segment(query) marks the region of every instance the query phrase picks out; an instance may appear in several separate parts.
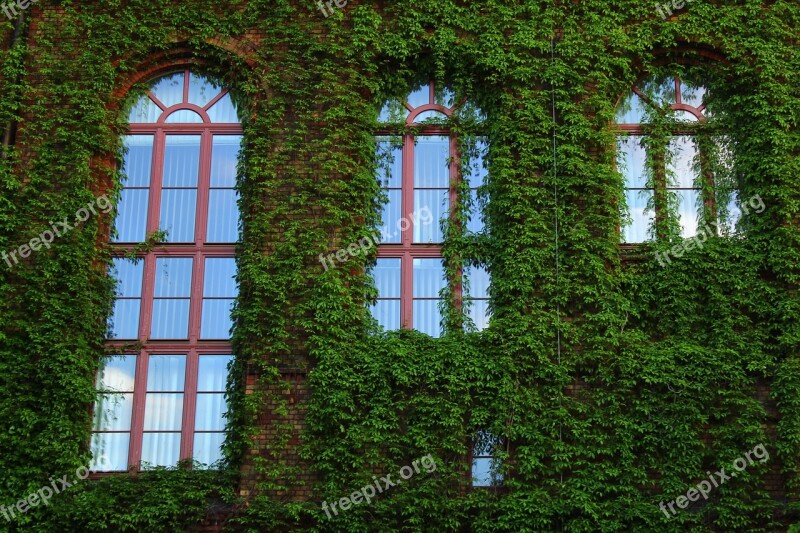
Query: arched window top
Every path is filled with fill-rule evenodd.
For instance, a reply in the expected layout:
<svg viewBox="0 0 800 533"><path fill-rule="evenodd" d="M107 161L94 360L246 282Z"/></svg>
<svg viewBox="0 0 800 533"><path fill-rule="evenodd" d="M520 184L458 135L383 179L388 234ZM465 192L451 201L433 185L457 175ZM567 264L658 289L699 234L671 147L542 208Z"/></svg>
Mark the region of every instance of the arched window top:
<svg viewBox="0 0 800 533"><path fill-rule="evenodd" d="M667 76L650 76L639 81L617 107L615 120L617 124L624 124L635 125L649 122L649 118L654 113L666 113L671 111L675 119L686 122L692 122L704 119L706 88L701 85L689 82L676 75Z"/></svg>
<svg viewBox="0 0 800 533"><path fill-rule="evenodd" d="M452 115L456 106L455 93L445 86L441 87L432 82L417 86L402 102L398 99L392 99L386 102L380 112L378 121L382 123L391 123L404 122L409 124L422 122L427 119L446 119Z"/></svg>
<svg viewBox="0 0 800 533"><path fill-rule="evenodd" d="M168 74L151 81L148 93L140 98L131 109L129 116L129 124L151 123L189 124L210 123L226 123L230 124L239 122L236 109L227 91L209 78L186 71Z"/></svg>

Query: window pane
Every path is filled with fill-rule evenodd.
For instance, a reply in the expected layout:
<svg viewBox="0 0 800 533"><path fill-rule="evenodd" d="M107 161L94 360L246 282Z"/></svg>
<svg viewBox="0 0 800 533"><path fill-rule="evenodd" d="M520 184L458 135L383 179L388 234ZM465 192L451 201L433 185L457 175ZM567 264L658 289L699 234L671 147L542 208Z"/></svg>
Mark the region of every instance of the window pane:
<svg viewBox="0 0 800 533"><path fill-rule="evenodd" d="M422 297L427 298L439 298L439 292L445 287L444 271L441 259L413 259L413 296L416 298Z"/></svg>
<svg viewBox="0 0 800 533"><path fill-rule="evenodd" d="M441 314L439 310L439 300L414 300L413 305L413 328L423 333L425 333L433 337L439 337L441 333Z"/></svg>
<svg viewBox="0 0 800 533"><path fill-rule="evenodd" d="M120 199L117 210L117 215L115 221L115 228L118 234L115 242L141 242L145 240L148 209L149 203L149 189L128 189L126 188L121 191Z"/></svg>
<svg viewBox="0 0 800 533"><path fill-rule="evenodd" d="M192 273L192 258L167 258L159 257L156 262L155 297L186 297L190 296Z"/></svg>
<svg viewBox="0 0 800 533"><path fill-rule="evenodd" d="M419 217L414 225L414 237L413 242L418 243L437 243L443 241L443 234L440 221L446 218L449 212L449 190L414 190L414 198L415 212L420 213L431 214L423 223L423 218Z"/></svg>
<svg viewBox="0 0 800 533"><path fill-rule="evenodd" d="M490 275L486 269L482 267L466 267L464 270L464 274L468 282L465 286L464 293L465 297L482 298L489 298L489 293Z"/></svg>
<svg viewBox="0 0 800 533"><path fill-rule="evenodd" d="M179 72L162 77L155 81L151 86L150 91L167 107L183 102L184 72Z"/></svg>
<svg viewBox="0 0 800 533"><path fill-rule="evenodd" d="M209 209L207 227L207 236L206 241L210 243L233 243L237 242L239 237L238 230L239 215L238 204L238 193L233 189L213 189L209 191Z"/></svg>
<svg viewBox="0 0 800 533"><path fill-rule="evenodd" d="M162 198L159 229L167 231L166 242L195 242L195 219L197 195L196 189L163 189Z"/></svg>
<svg viewBox="0 0 800 533"><path fill-rule="evenodd" d="M210 183L211 187L231 188L235 187L236 183L238 155L240 149L241 135L215 135L213 138Z"/></svg>
<svg viewBox="0 0 800 533"><path fill-rule="evenodd" d="M239 121L237 111L231 99L230 94L226 94L211 107L207 112L212 123L238 123Z"/></svg>
<svg viewBox="0 0 800 533"><path fill-rule="evenodd" d="M439 123L448 119L447 115L439 111L432 110L428 110L420 113L413 119L415 123L420 123L426 120L434 119Z"/></svg>
<svg viewBox="0 0 800 533"><path fill-rule="evenodd" d="M635 92L631 91L620 103L616 111L615 122L619 124L639 124L645 122L646 114L646 104Z"/></svg>
<svg viewBox="0 0 800 533"><path fill-rule="evenodd" d="M399 329L401 325L400 321L401 301L398 299L392 299L388 300L377 300L375 304L370 307L372 315L384 329L389 330Z"/></svg>
<svg viewBox="0 0 800 533"><path fill-rule="evenodd" d="M188 102L196 105L199 107L203 107L211 101L216 96L221 92L222 88L210 79L204 76L190 73L189 78L189 83Z"/></svg>
<svg viewBox="0 0 800 533"><path fill-rule="evenodd" d="M648 230L653 220L652 213L648 208L648 204L651 200L653 192L649 190L635 190L626 191L627 205L632 221L630 225L625 226L622 231L623 235L623 242L630 243L637 243L647 241Z"/></svg>
<svg viewBox="0 0 800 533"><path fill-rule="evenodd" d="M234 258L206 258L205 263L204 286L203 293L204 297L232 297L236 296L236 283L235 279L236 271L236 263Z"/></svg>
<svg viewBox="0 0 800 533"><path fill-rule="evenodd" d="M490 315L489 302L488 300L472 300L470 303L469 312L468 316L478 331L482 331L488 327Z"/></svg>
<svg viewBox="0 0 800 533"><path fill-rule="evenodd" d="M112 356L103 360L98 371L97 380L97 386L99 390L119 392L132 392L134 389L134 381L136 360L136 356L130 355L123 355L119 356Z"/></svg>
<svg viewBox="0 0 800 533"><path fill-rule="evenodd" d="M197 404L195 426L195 431L221 431L225 429L225 419L223 415L227 410L227 405L223 393L204 393L197 396Z"/></svg>
<svg viewBox="0 0 800 533"><path fill-rule="evenodd" d="M677 192L679 203L679 221L682 229L681 233L684 238L692 237L697 234L698 220L698 203L700 195L699 190L678 190Z"/></svg>
<svg viewBox="0 0 800 533"><path fill-rule="evenodd" d="M449 136L421 136L416 138L414 161L414 187L445 188L449 187L449 175L448 160L450 152L449 147Z"/></svg>
<svg viewBox="0 0 800 533"><path fill-rule="evenodd" d="M482 206L476 190L472 189L470 192L471 206L470 213L469 211L466 228L468 232L479 233L484 230L484 224L482 216Z"/></svg>
<svg viewBox="0 0 800 533"><path fill-rule="evenodd" d="M646 159L646 152L643 146L644 137L640 136L625 136L618 139L617 165L619 170L625 177L625 186L629 188L643 188L647 187Z"/></svg>
<svg viewBox="0 0 800 533"><path fill-rule="evenodd" d="M430 84L426 84L419 86L409 94L406 101L414 108L422 106L430 103Z"/></svg>
<svg viewBox="0 0 800 533"><path fill-rule="evenodd" d="M131 427L131 420L133 401L133 393L99 393L94 406L94 410L93 431L130 431Z"/></svg>
<svg viewBox="0 0 800 533"><path fill-rule="evenodd" d="M128 469L128 453L130 437L130 433L96 433L92 435L90 447L92 455L92 461L90 466L90 470L95 471L124 471Z"/></svg>
<svg viewBox="0 0 800 533"><path fill-rule="evenodd" d="M117 296L122 297L141 297L142 280L144 261L133 262L129 260L121 258L115 258L112 262L112 275L118 281L117 286Z"/></svg>
<svg viewBox="0 0 800 533"><path fill-rule="evenodd" d="M181 427L183 408L183 393L148 393L146 399L144 423L144 430L169 430L180 431Z"/></svg>
<svg viewBox="0 0 800 533"><path fill-rule="evenodd" d="M198 182L200 146L200 135L167 135L165 141L164 169L162 186L167 187L196 187Z"/></svg>
<svg viewBox="0 0 800 533"><path fill-rule="evenodd" d="M402 145L401 137L397 136L392 137L388 136L377 137L376 146L378 161L377 177L382 187L389 188L400 188L402 185Z"/></svg>
<svg viewBox="0 0 800 533"><path fill-rule="evenodd" d="M682 103L696 107L702 105L704 96L706 92L706 88L701 86L687 85L685 82L681 81L680 86Z"/></svg>
<svg viewBox="0 0 800 533"><path fill-rule="evenodd" d="M228 374L228 364L232 361L233 357L229 355L199 355L198 383L197 390L202 392L205 391L225 391Z"/></svg>
<svg viewBox="0 0 800 533"><path fill-rule="evenodd" d="M165 121L165 123L202 123L203 121L202 117L194 111L190 110L181 109L171 113Z"/></svg>
<svg viewBox="0 0 800 533"><path fill-rule="evenodd" d="M385 190L384 192L388 197L388 203L383 205L381 216L381 226L379 229L383 243L401 243L401 237L400 228L406 226L401 226L402 211L401 194L401 190Z"/></svg>
<svg viewBox="0 0 800 533"><path fill-rule="evenodd" d="M150 355L148 363L148 368L147 391L182 391L184 388L185 370L185 355Z"/></svg>
<svg viewBox="0 0 800 533"><path fill-rule="evenodd" d="M400 297L401 285L401 258L379 258L371 271L380 298L385 298Z"/></svg>
<svg viewBox="0 0 800 533"><path fill-rule="evenodd" d="M126 175L127 179L123 181L123 185L127 187L148 187L150 183L153 151L153 135L128 135L124 137L124 144L127 150L123 160L122 173Z"/></svg>
<svg viewBox="0 0 800 533"><path fill-rule="evenodd" d="M177 464L179 458L180 444L180 433L145 433L143 436L141 461L152 466L173 466Z"/></svg>
<svg viewBox="0 0 800 533"><path fill-rule="evenodd" d="M225 438L225 433L195 433L194 438L194 459L199 462L203 463L207 465L211 465L222 459L221 448Z"/></svg>
<svg viewBox="0 0 800 533"><path fill-rule="evenodd" d="M232 324L231 311L234 299L204 299L202 303L201 333L200 335L202 339L226 339L230 338Z"/></svg>
<svg viewBox="0 0 800 533"><path fill-rule="evenodd" d="M129 123L156 123L162 112L162 109L155 104L149 96L142 96L131 109L128 119Z"/></svg>
<svg viewBox="0 0 800 533"><path fill-rule="evenodd" d="M189 299L156 299L153 303L153 313L151 339L188 339L188 321L190 304Z"/></svg>
<svg viewBox="0 0 800 533"><path fill-rule="evenodd" d="M139 336L139 324L141 301L140 299L119 299L114 302L113 313L109 320L111 328L109 334L110 338L117 339L137 339Z"/></svg>
<svg viewBox="0 0 800 533"><path fill-rule="evenodd" d="M668 167L668 172L671 176L670 187L685 188L693 188L697 173L694 168L694 164L696 153L696 149L692 137L688 136L677 136L670 139L669 149L672 155L672 159Z"/></svg>

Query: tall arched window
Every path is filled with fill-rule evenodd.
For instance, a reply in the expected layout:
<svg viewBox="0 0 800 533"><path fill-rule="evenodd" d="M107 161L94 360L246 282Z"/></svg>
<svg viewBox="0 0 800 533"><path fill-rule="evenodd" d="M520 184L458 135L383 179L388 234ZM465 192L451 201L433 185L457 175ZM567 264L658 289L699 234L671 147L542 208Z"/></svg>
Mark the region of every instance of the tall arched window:
<svg viewBox="0 0 800 533"><path fill-rule="evenodd" d="M129 133L125 138L122 191L116 219L114 274L119 281L108 345L119 354L106 360L98 373L98 397L94 411L94 431L91 444L95 471L123 471L134 465L173 466L180 460L193 459L206 464L218 462L224 435L225 390L228 364L232 358L230 339L231 306L237 294L234 253L239 221L236 189L237 163L242 131L229 93L203 76L184 71L157 78L131 111ZM158 229L167 233L161 242L132 262L122 257Z"/></svg>
<svg viewBox="0 0 800 533"><path fill-rule="evenodd" d="M441 334L440 294L446 283L442 254L443 235L440 223L454 211L460 182L467 179L472 195L487 177L482 160L487 148L485 140L479 140L475 158L469 164L469 174L462 176L458 170L458 145L447 123L458 107L452 92L446 89L439 90L432 82L418 87L404 101L390 100L380 112L377 143L379 152L388 163L385 174L379 177L388 201L382 213L381 243L378 247L378 259L372 271L380 295L371 312L385 329L412 328L436 337ZM479 329L484 329L488 320L488 272L482 268L470 268L466 274L472 276L471 293L463 296L471 300L470 317ZM480 213L472 211L465 230L477 233L483 229ZM406 127L406 133L397 136L390 125ZM453 288L460 293L462 286Z"/></svg>
<svg viewBox="0 0 800 533"><path fill-rule="evenodd" d="M620 136L618 146L618 164L625 177L625 188L631 223L622 227L623 241L630 243L644 242L655 219L664 220L668 205L677 205L679 231L684 238L697 234L699 221L698 212L703 210L715 218L713 173L704 162L708 159L697 137L698 126L705 120L705 103L706 89L702 85L684 80L675 75L647 77L635 85L617 109L616 122L624 134Z"/></svg>

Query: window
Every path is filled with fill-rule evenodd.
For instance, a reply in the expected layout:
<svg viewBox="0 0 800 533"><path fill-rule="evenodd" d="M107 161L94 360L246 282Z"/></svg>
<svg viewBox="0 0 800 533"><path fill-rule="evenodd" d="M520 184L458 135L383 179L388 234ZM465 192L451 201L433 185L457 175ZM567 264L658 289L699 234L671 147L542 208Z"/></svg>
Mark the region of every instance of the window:
<svg viewBox="0 0 800 533"><path fill-rule="evenodd" d="M709 163L714 146L708 146L698 134L706 119L705 88L675 75L646 78L638 83L617 108L616 121L623 133L618 140L618 164L624 176L629 222L622 227L622 242L633 243L643 242L661 221L671 224L684 238L696 235L700 220L715 220L714 174ZM677 208L678 221L667 220L668 207Z"/></svg>
<svg viewBox="0 0 800 533"><path fill-rule="evenodd" d="M413 328L437 338L441 333L441 292L446 286L442 252L442 223L453 215L461 180L467 180L467 188L473 196L465 230L479 233L483 228L475 193L486 177L483 160L488 147L485 139L480 138L463 176L458 170L458 144L450 131L449 120L459 109L452 92L430 83L418 87L403 101L391 100L380 110L380 125L376 142L382 169L379 179L388 201L383 209L377 262L372 272L378 291L378 299L370 308L378 322L386 329ZM392 125L405 127L405 133L398 135L393 133ZM485 316L474 322L486 324ZM461 291L460 283L455 289L457 294ZM477 309L489 309L478 304ZM486 296L475 296L477 300Z"/></svg>
<svg viewBox="0 0 800 533"><path fill-rule="evenodd" d="M230 345L231 307L236 295L234 247L238 237L239 217L235 187L242 130L229 93L206 78L186 71L163 76L151 83L149 92L134 105L129 117L130 131L124 140L123 185L117 216L112 274L118 279L117 296L110 324L108 345L119 353L104 361L97 378L98 397L95 408L91 448L94 458L93 471L123 471L133 465L174 466L179 460L194 459L209 466L222 458L220 448L224 439L225 387L228 367L233 358ZM158 229L166 232L165 240L146 253L140 253L136 263L122 257Z"/></svg>
<svg viewBox="0 0 800 533"><path fill-rule="evenodd" d="M473 441L472 460L472 487L496 487L502 485L503 481L503 476L500 470L501 464L501 460L498 455L502 450L502 439L486 431L478 431Z"/></svg>

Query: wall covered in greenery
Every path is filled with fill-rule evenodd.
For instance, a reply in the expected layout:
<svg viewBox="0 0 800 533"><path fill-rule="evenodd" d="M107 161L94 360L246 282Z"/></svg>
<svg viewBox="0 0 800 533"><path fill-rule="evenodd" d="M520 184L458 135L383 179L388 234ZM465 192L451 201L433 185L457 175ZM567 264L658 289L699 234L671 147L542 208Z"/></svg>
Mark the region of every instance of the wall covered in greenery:
<svg viewBox="0 0 800 533"><path fill-rule="evenodd" d="M0 527L29 531L188 531L205 522L245 531L312 529L321 531L412 530L425 531L774 531L800 518L800 300L800 48L797 44L800 6L792 0L719 2L695 0L664 21L653 3L630 0L580 2L411 0L348 3L326 19L311 0L41 2L24 12L18 39L3 48L0 64L0 125L17 124L15 141L0 163L0 250L12 250L104 192L117 193L120 176L115 170L130 103L152 73L172 65L188 66L224 81L241 103L245 131L240 184L243 230L238 256L240 297L235 310L237 361L230 387L229 468L219 473L182 468L82 482ZM430 78L449 85L485 112L482 125L460 116L451 124L467 149L478 133L490 141L485 235L463 235L457 223L445 227L448 275L464 264L486 265L492 274L492 324L483 332L463 332L454 294L447 295L447 333L437 340L412 331L380 333L363 304L374 289L363 268L372 258L359 257L325 271L316 258L367 235L379 216L374 130L380 103ZM0 262L0 501L7 506L89 462L90 407L114 288L107 276L109 218L94 217L13 268ZM659 243L621 250L618 233L624 180L616 169L614 115L617 102L642 75L660 72L692 74L709 88L711 117L700 136L725 136L736 154L722 180L748 198L759 194L766 210L746 215L737 236L716 237L662 268L653 254L678 242L668 227ZM464 491L469 438L479 429L491 430L509 442L504 491ZM761 442L769 452L770 461L752 466L669 520L659 508ZM320 508L430 453L437 467L329 520ZM307 375L308 401L300 407L281 395L286 371ZM305 420L300 441L292 438L291 413L300 408ZM2 22L11 43L15 23ZM245 377L256 377L246 395Z"/></svg>

